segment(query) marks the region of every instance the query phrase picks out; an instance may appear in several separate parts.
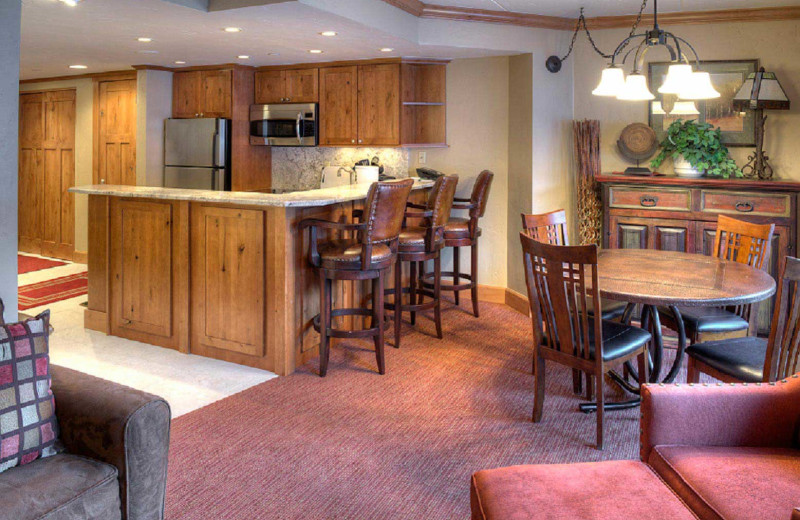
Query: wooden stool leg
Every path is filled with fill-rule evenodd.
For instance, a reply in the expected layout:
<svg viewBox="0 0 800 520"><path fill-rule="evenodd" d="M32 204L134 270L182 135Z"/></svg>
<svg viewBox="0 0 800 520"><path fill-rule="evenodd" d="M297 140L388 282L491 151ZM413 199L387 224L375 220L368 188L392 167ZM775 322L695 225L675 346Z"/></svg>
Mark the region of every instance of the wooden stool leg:
<svg viewBox="0 0 800 520"><path fill-rule="evenodd" d="M471 288L471 292L474 316L479 318L478 286L478 249L477 238L471 246Z"/></svg>
<svg viewBox="0 0 800 520"><path fill-rule="evenodd" d="M439 253L434 259L434 297L435 301L434 305L434 317L437 335L439 339L443 338L441 318L441 256Z"/></svg>
<svg viewBox="0 0 800 520"><path fill-rule="evenodd" d="M424 304L424 293L422 289L424 288L424 282L426 267L425 261L421 261L419 264L419 284L420 290L417 296L418 300L418 304Z"/></svg>
<svg viewBox="0 0 800 520"><path fill-rule="evenodd" d="M374 342L379 373L382 375L385 374L384 334L384 290L383 273L380 273L378 277L372 281L373 301L372 303L373 307L373 327L378 327L378 334L373 337Z"/></svg>
<svg viewBox="0 0 800 520"><path fill-rule="evenodd" d="M320 376L325 377L327 372L329 357L329 340L327 332L330 327L331 315L331 301L330 294L332 285L331 282L324 273L320 273L320 342L319 346L320 362Z"/></svg>
<svg viewBox="0 0 800 520"><path fill-rule="evenodd" d="M453 281L454 285L460 284L460 248L457 246L453 248ZM456 305L459 305L460 297L460 293L457 289L454 292L454 301Z"/></svg>
<svg viewBox="0 0 800 520"><path fill-rule="evenodd" d="M395 288L394 297L394 348L400 348L400 342L402 306L402 263L398 257L398 259L395 264L395 280L394 284Z"/></svg>
<svg viewBox="0 0 800 520"><path fill-rule="evenodd" d="M409 280L410 286L410 305L416 305L416 295L417 273L417 266L418 262L412 261L410 264L410 276ZM410 314L410 318L412 326L416 324L416 312L411 310Z"/></svg>
<svg viewBox="0 0 800 520"><path fill-rule="evenodd" d="M596 413L597 417L597 444L596 446L598 450L603 450L604 434L604 424L603 420L604 416L604 373L601 371L595 375L594 379L596 379L596 401L597 409Z"/></svg>

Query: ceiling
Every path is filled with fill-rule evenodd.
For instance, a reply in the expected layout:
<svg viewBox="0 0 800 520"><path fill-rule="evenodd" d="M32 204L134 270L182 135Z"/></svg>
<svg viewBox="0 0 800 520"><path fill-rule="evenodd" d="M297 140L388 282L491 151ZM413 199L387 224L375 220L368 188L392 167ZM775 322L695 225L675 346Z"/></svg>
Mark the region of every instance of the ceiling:
<svg viewBox="0 0 800 520"><path fill-rule="evenodd" d="M522 13L577 18L580 7L585 7L586 17L626 15L638 13L643 0L432 0L427 3L461 7L500 11L504 10ZM725 9L745 9L765 7L795 6L800 4L799 0L659 0L659 12L695 11ZM647 9L648 13L652 11L653 0L649 0Z"/></svg>
<svg viewBox="0 0 800 520"><path fill-rule="evenodd" d="M185 61L187 66L238 62L255 66L294 63L377 58L391 56L417 56L453 58L487 56L501 52L456 47L424 46L371 26L294 1L209 12L189 7L193 0L84 0L74 8L54 0L23 0L21 55L21 79L30 79L126 69L137 64L176 66L174 61ZM238 27L244 30L232 35L223 31L223 27ZM318 33L329 30L339 32L335 38L323 37ZM72 70L67 67L74 64L87 65L87 70ZM152 43L139 43L137 37L152 37ZM309 54L309 49L322 49L324 54ZM379 52L384 47L395 49L389 53ZM239 60L238 55L249 55L249 60Z"/></svg>

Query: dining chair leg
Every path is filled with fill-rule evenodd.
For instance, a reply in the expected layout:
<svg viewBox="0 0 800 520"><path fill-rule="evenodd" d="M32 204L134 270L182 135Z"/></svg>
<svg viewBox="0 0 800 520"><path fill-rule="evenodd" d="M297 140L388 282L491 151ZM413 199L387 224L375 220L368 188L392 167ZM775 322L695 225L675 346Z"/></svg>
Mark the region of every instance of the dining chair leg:
<svg viewBox="0 0 800 520"><path fill-rule="evenodd" d="M689 357L687 363L687 383L700 383L700 372L697 368L696 362L693 357Z"/></svg>
<svg viewBox="0 0 800 520"><path fill-rule="evenodd" d="M331 303L330 293L331 289L331 280L326 277L324 273L320 273L320 343L319 347L320 363L320 376L325 377L327 372L329 357L329 344L328 331L330 327L331 313L330 307Z"/></svg>
<svg viewBox="0 0 800 520"><path fill-rule="evenodd" d="M441 315L441 256L437 255L434 259L434 318L438 340L443 338Z"/></svg>
<svg viewBox="0 0 800 520"><path fill-rule="evenodd" d="M472 283L471 292L474 317L479 317L478 285L478 245L476 240L471 246L471 285Z"/></svg>
<svg viewBox="0 0 800 520"><path fill-rule="evenodd" d="M637 358L638 366L638 380L640 388L649 381L649 376L648 371L649 365L648 352L646 348Z"/></svg>
<svg viewBox="0 0 800 520"><path fill-rule="evenodd" d="M596 413L597 417L597 443L596 448L599 450L603 450L604 433L604 374L602 370L595 375L594 379L596 379L596 401L597 409Z"/></svg>
<svg viewBox="0 0 800 520"><path fill-rule="evenodd" d="M573 383L573 390L574 394L579 395L583 393L582 383L582 379L583 375L580 369L572 369Z"/></svg>
<svg viewBox="0 0 800 520"><path fill-rule="evenodd" d="M395 265L395 279L394 284L395 288L394 295L394 347L399 349L400 345L401 321L402 312L401 310L402 302L402 262L398 259Z"/></svg>
<svg viewBox="0 0 800 520"><path fill-rule="evenodd" d="M457 246L453 248L453 285L460 285L460 248ZM460 300L460 291L456 290L454 292L454 302L458 307Z"/></svg>
<svg viewBox="0 0 800 520"><path fill-rule="evenodd" d="M373 293L373 322L372 326L377 327L378 331L377 335L373 337L374 342L379 373L382 375L385 374L384 332L384 286L383 275L382 273L375 279L373 279L372 287Z"/></svg>
<svg viewBox="0 0 800 520"><path fill-rule="evenodd" d="M416 292L417 280L417 266L418 262L412 261L410 264L410 275L409 279L410 289L410 304L413 305L417 304L416 300L417 290ZM411 324L412 326L416 324L416 312L411 310L410 315Z"/></svg>
<svg viewBox="0 0 800 520"><path fill-rule="evenodd" d="M586 400L590 401L594 400L595 390L594 386L595 378L590 374L586 374Z"/></svg>
<svg viewBox="0 0 800 520"><path fill-rule="evenodd" d="M545 376L546 364L544 359L536 351L534 355L535 365L535 374L536 372L534 390L534 405L532 417L532 421L536 423L540 422L543 414L543 406L545 394Z"/></svg>

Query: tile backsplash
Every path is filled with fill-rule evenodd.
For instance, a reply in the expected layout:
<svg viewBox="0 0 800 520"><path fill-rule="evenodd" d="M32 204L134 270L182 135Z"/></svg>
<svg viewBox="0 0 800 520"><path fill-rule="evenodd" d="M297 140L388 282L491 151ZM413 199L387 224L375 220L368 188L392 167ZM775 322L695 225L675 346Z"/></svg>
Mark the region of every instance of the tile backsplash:
<svg viewBox="0 0 800 520"><path fill-rule="evenodd" d="M399 178L407 177L409 168L409 150L401 148L337 148L315 147L302 148L282 147L272 147L272 188L289 189L314 189L319 188L322 170L326 166L344 166L351 167L357 162L364 159L371 159L377 156L384 167L384 173Z"/></svg>

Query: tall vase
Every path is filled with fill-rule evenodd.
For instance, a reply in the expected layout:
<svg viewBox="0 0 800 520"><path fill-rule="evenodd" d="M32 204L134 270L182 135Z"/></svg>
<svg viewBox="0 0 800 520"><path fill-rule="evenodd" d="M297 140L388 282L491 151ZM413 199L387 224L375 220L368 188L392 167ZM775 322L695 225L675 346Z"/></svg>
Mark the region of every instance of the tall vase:
<svg viewBox="0 0 800 520"><path fill-rule="evenodd" d="M582 245L594 244L601 245L602 211L602 204L600 198L599 185L594 178L600 174L600 123L596 120L573 121L574 145L577 169L575 179L577 203L578 230L579 240Z"/></svg>

